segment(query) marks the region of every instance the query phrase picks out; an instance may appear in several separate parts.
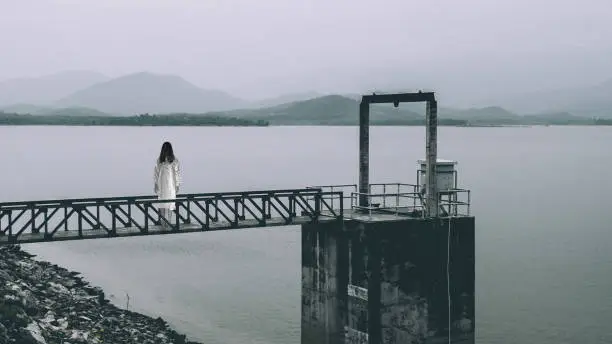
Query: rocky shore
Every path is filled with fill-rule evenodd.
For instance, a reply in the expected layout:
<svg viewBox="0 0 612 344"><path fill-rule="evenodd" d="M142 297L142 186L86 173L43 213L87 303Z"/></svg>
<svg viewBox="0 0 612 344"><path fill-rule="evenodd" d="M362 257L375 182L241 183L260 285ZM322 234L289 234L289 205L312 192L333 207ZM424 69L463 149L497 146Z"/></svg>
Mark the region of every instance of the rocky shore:
<svg viewBox="0 0 612 344"><path fill-rule="evenodd" d="M166 322L160 318L155 319L141 314L117 308L108 301L100 288L91 286L76 273L50 263L36 260L18 246L1 246L0 251L0 344L10 343L21 344L42 344L124 343L151 344L182 343L199 344L186 341L186 337L172 330Z"/></svg>

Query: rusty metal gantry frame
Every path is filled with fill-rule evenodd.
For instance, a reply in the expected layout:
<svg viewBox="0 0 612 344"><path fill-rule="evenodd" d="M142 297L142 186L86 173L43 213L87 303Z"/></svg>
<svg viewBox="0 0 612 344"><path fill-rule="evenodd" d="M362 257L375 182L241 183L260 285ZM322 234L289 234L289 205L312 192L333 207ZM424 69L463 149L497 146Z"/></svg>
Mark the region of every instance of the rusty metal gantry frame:
<svg viewBox="0 0 612 344"><path fill-rule="evenodd" d="M369 179L369 129L370 125L369 114L370 104L385 103L392 103L397 108L401 102L426 102L426 209L426 217L438 217L439 203L437 188L436 172L437 152L437 126L438 122L437 113L437 102L433 92L419 92L417 93L379 94L363 95L360 105L359 124L359 203L360 207L368 207Z"/></svg>

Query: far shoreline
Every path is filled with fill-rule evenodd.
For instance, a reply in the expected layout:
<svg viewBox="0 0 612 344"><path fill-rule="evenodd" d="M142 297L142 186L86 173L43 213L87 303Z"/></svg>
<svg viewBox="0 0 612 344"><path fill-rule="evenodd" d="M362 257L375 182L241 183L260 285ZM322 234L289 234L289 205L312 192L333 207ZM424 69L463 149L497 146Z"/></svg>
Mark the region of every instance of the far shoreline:
<svg viewBox="0 0 612 344"><path fill-rule="evenodd" d="M142 128L159 127L185 127L194 128L199 127L210 128L214 127L219 128L248 128L255 127L259 128L280 127L359 127L359 124L279 124L257 125L235 125L213 124L200 125L188 124L86 124L64 123L26 123L12 124L0 123L0 127L138 127ZM438 124L438 127L475 128L518 128L541 127L610 127L612 124L570 123L572 124L470 124L466 125ZM370 124L371 127L424 127L424 125L420 124Z"/></svg>

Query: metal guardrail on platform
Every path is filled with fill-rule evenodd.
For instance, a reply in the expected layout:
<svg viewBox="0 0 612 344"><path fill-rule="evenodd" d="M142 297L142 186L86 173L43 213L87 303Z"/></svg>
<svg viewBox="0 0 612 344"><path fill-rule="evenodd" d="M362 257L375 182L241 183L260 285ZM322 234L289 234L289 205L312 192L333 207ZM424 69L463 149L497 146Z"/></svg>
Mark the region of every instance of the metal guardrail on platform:
<svg viewBox="0 0 612 344"><path fill-rule="evenodd" d="M334 208L329 199L342 199L342 192L327 192L315 188L291 189L178 195L175 200L158 200L156 196L139 196L96 198L12 202L0 203L0 242L17 243L23 234L42 234L45 240L52 240L59 230L79 232L77 237L84 237L87 230L104 230L109 237L117 236L119 231L129 228L137 228L141 234L146 234L151 227L166 223L172 231L180 231L181 225L194 225L206 230L215 227L237 228L242 227L260 227L268 225L274 220L275 224L292 224L299 216L313 222L322 217L343 218L343 206ZM157 205L161 203L174 203L176 210L169 221L160 216ZM6 240L1 240L4 235Z"/></svg>
<svg viewBox="0 0 612 344"><path fill-rule="evenodd" d="M456 188L455 189L441 190L439 194L440 196L440 206L441 212L440 216L443 217L471 216L471 191L466 189Z"/></svg>
<svg viewBox="0 0 612 344"><path fill-rule="evenodd" d="M351 193L356 192L358 188L357 184L338 184L336 185L322 185L310 186L306 188L309 189L320 190L326 194L323 196L326 200L330 202L331 206L335 209L343 208L346 206L351 204ZM331 193L331 195L327 195L327 194Z"/></svg>
<svg viewBox="0 0 612 344"><path fill-rule="evenodd" d="M425 201L424 196L420 189L419 185L406 183L370 183L368 193L359 193L357 184L322 185L310 187L314 189L320 189L326 191L342 191L342 197L335 194L331 200L332 204L336 200L343 199L343 204L350 205L350 209L359 211L366 212L370 215L374 212L395 214L396 216L425 217ZM462 189L450 189L448 190L440 190L439 194L440 200L440 217L459 216L470 216L470 190ZM365 196L367 201L367 206L361 206L358 204L359 196Z"/></svg>

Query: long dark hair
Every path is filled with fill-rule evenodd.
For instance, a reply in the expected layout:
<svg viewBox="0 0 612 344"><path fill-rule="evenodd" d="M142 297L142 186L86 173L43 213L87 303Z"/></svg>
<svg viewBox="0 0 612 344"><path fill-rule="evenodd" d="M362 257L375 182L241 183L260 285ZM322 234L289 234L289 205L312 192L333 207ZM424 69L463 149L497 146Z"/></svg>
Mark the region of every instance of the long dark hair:
<svg viewBox="0 0 612 344"><path fill-rule="evenodd" d="M175 155L174 155L172 146L170 142L164 142L162 146L160 154L158 159L158 163L168 162L172 163L175 159Z"/></svg>

